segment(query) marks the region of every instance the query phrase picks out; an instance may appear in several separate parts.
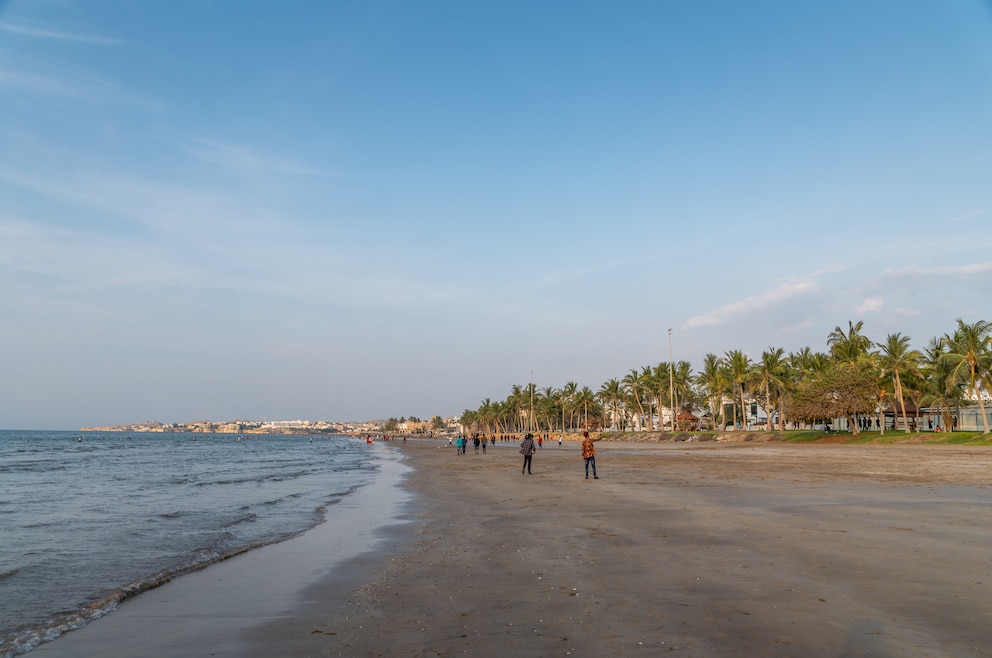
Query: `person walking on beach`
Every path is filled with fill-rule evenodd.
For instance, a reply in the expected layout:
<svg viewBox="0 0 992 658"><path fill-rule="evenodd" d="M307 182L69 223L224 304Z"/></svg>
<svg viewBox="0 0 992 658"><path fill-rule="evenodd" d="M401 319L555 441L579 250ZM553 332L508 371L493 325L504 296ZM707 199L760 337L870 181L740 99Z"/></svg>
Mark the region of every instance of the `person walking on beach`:
<svg viewBox="0 0 992 658"><path fill-rule="evenodd" d="M524 438L521 444L520 452L524 455L524 459L522 473L532 474L531 472L532 458L536 449L532 434L528 433Z"/></svg>
<svg viewBox="0 0 992 658"><path fill-rule="evenodd" d="M594 479L599 479L596 470L596 462L595 458L596 452L593 443L602 439L602 435L594 439L590 438L589 431L583 431L583 439L581 444L582 450L582 455L585 465L585 478L589 479L589 469L591 464Z"/></svg>

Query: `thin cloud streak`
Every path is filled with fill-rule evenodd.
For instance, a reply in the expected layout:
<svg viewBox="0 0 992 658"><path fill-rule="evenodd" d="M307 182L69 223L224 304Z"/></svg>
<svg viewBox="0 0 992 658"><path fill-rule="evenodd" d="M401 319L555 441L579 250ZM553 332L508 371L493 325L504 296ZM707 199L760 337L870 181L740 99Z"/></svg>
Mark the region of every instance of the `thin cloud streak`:
<svg viewBox="0 0 992 658"><path fill-rule="evenodd" d="M255 173L271 173L295 176L309 176L326 177L339 176L338 172L305 165L282 158L267 155L242 145L226 143L205 139L195 139L187 149L190 155L201 162L239 171L247 171Z"/></svg>
<svg viewBox="0 0 992 658"><path fill-rule="evenodd" d="M750 296L703 314L691 318L685 323L688 328L723 325L734 317L767 309L793 299L819 290L820 286L811 280L803 280L783 284L758 295Z"/></svg>
<svg viewBox="0 0 992 658"><path fill-rule="evenodd" d="M124 45L126 42L120 39L98 35L81 34L61 31L6 22L0 22L0 30L22 36L95 45L114 46Z"/></svg>
<svg viewBox="0 0 992 658"><path fill-rule="evenodd" d="M905 266L896 268L886 268L880 275L884 278L912 277L925 279L937 277L944 278L956 278L971 279L992 274L992 262L985 262L956 266L949 266L927 267L916 265Z"/></svg>
<svg viewBox="0 0 992 658"><path fill-rule="evenodd" d="M43 76L7 70L0 70L0 89L17 90L38 93L61 95L76 95L76 90L70 86Z"/></svg>
<svg viewBox="0 0 992 658"><path fill-rule="evenodd" d="M983 217L986 213L986 209L978 209L973 211L956 216L948 218L947 222L958 223L971 221Z"/></svg>

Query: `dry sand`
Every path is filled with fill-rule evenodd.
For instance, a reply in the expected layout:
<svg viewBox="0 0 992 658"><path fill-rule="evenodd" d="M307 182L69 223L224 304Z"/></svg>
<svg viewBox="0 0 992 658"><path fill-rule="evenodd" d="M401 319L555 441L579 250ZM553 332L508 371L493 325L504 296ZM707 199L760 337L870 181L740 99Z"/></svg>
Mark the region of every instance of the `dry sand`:
<svg viewBox="0 0 992 658"><path fill-rule="evenodd" d="M419 495L405 510L411 523L384 538L379 550L320 577L298 593L298 604L259 616L256 625L186 655L313 656L727 656L989 656L992 652L992 455L989 449L915 445L899 446L597 443L600 480L584 479L578 443L546 445L534 458L534 475L521 475L517 447L498 444L486 454L455 455L455 449L431 440L391 444L409 458L408 486ZM185 578L204 587L213 568ZM129 655L169 655L149 650Z"/></svg>
<svg viewBox="0 0 992 658"><path fill-rule="evenodd" d="M690 656L976 656L992 654L992 450L940 446L640 445L597 442L600 480L584 480L578 444L546 446L535 457L535 475L521 475L517 448L498 445L487 454L456 456L454 449L410 442L403 449L416 467L409 484L422 495L413 550L389 556L368 582L339 607L267 629L276 637L310 638L295 646L298 655L383 656L655 656L663 653Z"/></svg>

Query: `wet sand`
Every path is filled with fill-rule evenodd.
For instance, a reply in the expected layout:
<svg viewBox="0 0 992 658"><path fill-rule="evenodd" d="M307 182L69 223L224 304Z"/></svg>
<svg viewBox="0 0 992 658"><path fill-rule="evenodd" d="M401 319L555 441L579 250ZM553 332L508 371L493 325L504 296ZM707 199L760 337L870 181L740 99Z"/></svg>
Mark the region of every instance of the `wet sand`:
<svg viewBox="0 0 992 658"><path fill-rule="evenodd" d="M418 495L404 508L411 523L393 529L372 552L333 571L315 569L294 600L260 612L249 627L214 634L212 643L182 655L309 656L655 656L663 653L687 656L992 656L992 451L981 448L914 445L898 446L597 443L600 480L584 479L578 444L546 445L534 458L534 475L521 475L517 447L498 444L486 454L455 455L455 449L433 441L391 442L413 467L406 484ZM229 564L232 574L271 570L239 558L183 578L192 592L210 587L211 572ZM139 619L120 623L109 635L142 637L147 627L166 620L150 602ZM109 655L180 655L156 650L154 636L130 645L143 650L118 652L106 638L93 641ZM141 596L112 616L78 632L81 637L143 601ZM314 534L285 542L314 548ZM254 598L266 601L264 588Z"/></svg>
<svg viewBox="0 0 992 658"><path fill-rule="evenodd" d="M396 452L377 446L387 458L381 463L382 476L353 495L345 498L328 509L326 522L293 539L255 549L177 579L125 601L116 611L83 627L40 645L27 655L48 658L104 658L108 656L162 658L205 656L239 658L261 649L267 657L288 655L281 638L266 634L260 643L253 631L259 624L296 616L291 612L299 607L320 606L308 593L314 583L334 584L336 589L350 590L360 585L366 573L341 568L356 556L368 558L390 550L403 532L403 521L411 496L401 485L409 468Z"/></svg>

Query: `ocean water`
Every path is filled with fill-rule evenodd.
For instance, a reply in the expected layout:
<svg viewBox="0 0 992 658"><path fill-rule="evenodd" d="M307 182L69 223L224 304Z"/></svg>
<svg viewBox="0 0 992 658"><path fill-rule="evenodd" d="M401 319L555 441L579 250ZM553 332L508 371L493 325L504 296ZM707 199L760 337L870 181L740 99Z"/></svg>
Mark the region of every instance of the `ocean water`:
<svg viewBox="0 0 992 658"><path fill-rule="evenodd" d="M324 521L328 508L373 481L378 471L376 454L364 442L340 436L229 435L90 433L0 431L0 656L10 658L112 611L122 600L181 575L250 549L294 536Z"/></svg>

